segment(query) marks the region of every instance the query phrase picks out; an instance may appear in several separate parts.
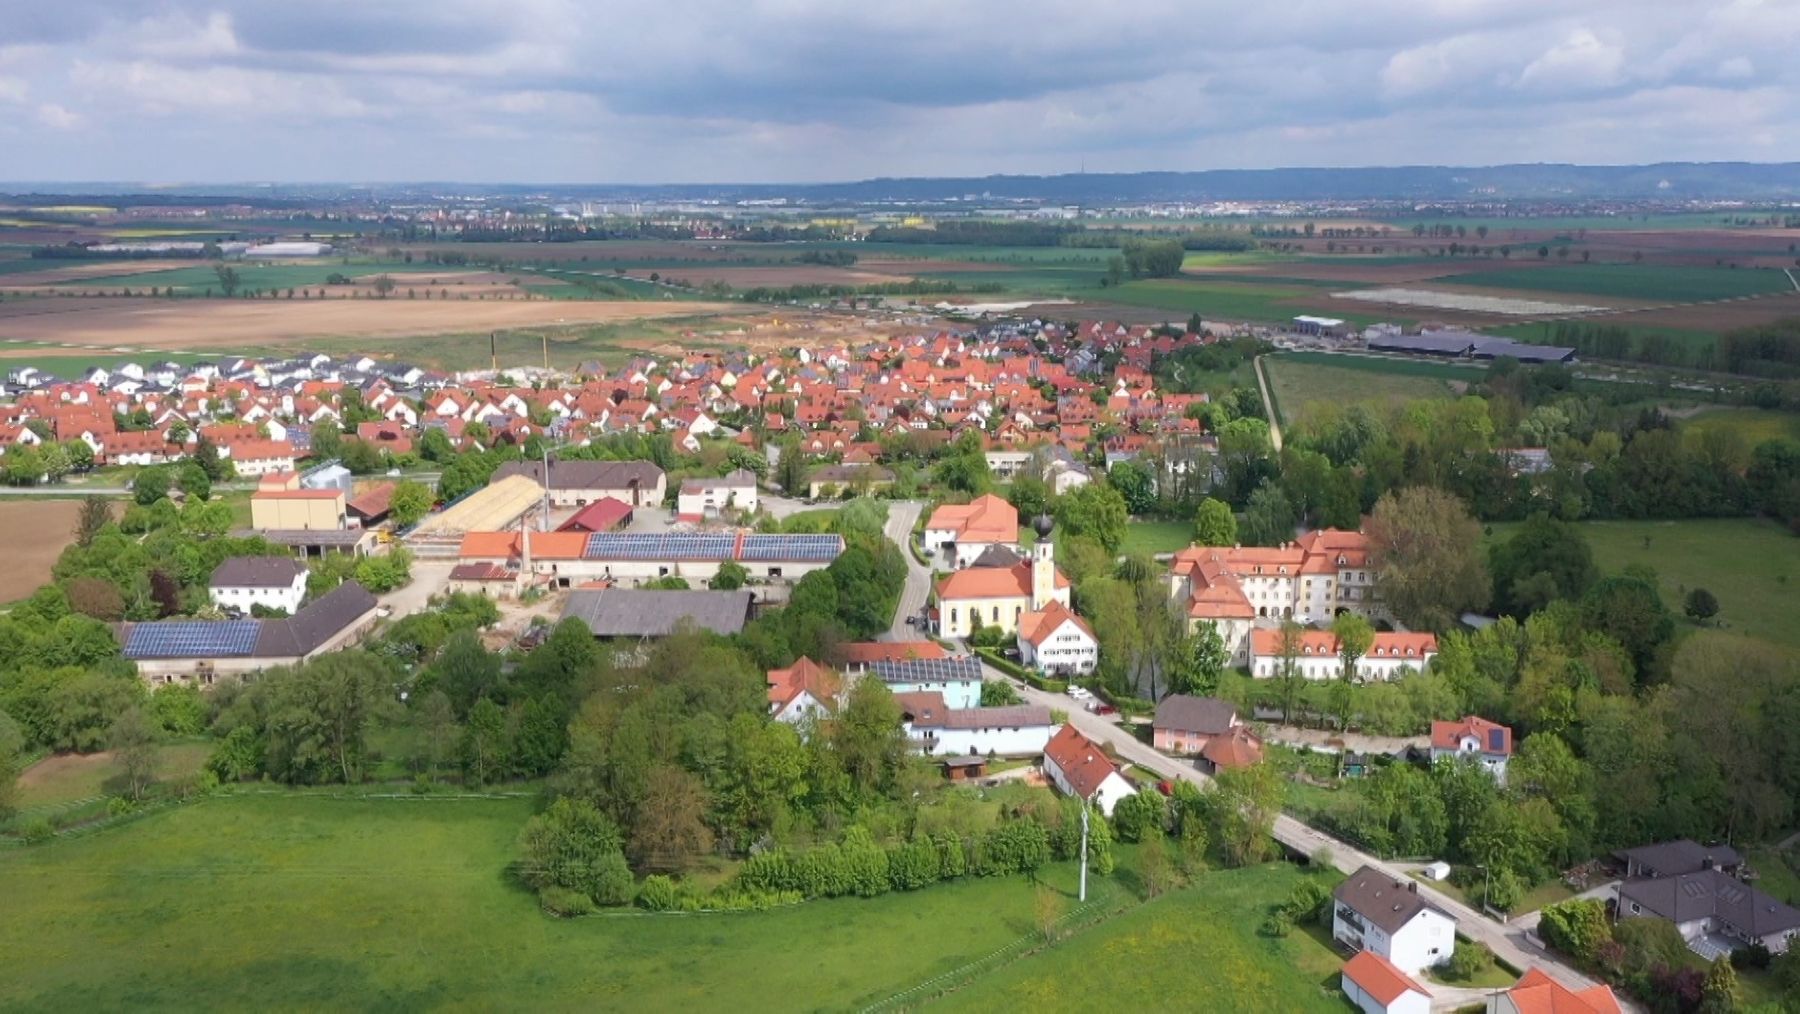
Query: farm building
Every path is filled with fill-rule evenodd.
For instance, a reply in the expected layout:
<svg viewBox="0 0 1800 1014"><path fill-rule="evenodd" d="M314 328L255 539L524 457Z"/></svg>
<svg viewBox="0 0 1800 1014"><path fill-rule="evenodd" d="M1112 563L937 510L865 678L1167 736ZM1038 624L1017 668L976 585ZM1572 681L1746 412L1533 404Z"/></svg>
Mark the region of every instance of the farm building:
<svg viewBox="0 0 1800 1014"><path fill-rule="evenodd" d="M536 481L521 475L513 475L475 491L452 503L439 513L427 516L406 535L408 544L421 556L453 556L466 534L499 532L514 528L528 515L541 506L545 490Z"/></svg>
<svg viewBox="0 0 1800 1014"><path fill-rule="evenodd" d="M576 618L585 623L598 639L636 639L667 636L685 622L716 634L728 635L740 632L749 619L753 597L749 591L673 590L632 590L609 588L597 590L581 590L571 593L562 615L563 619Z"/></svg>
<svg viewBox="0 0 1800 1014"><path fill-rule="evenodd" d="M743 567L754 582L791 582L830 565L844 550L843 537L836 535L763 535L746 532L708 534L541 532L528 531L472 531L463 535L458 552L460 562L487 562L515 568L531 579L567 588L592 580L603 580L627 586L676 576L697 584L712 580L724 561L731 560Z"/></svg>
<svg viewBox="0 0 1800 1014"><path fill-rule="evenodd" d="M979 707L983 677L981 663L970 655L940 658L881 659L868 663L867 673L880 680L895 694L933 693L941 697L949 709L965 709Z"/></svg>
<svg viewBox="0 0 1800 1014"><path fill-rule="evenodd" d="M630 526L635 512L629 503L607 495L582 508L557 528L559 532L579 531L588 533L613 531Z"/></svg>
<svg viewBox="0 0 1800 1014"><path fill-rule="evenodd" d="M1347 322L1341 319L1307 315L1300 315L1292 318L1292 330L1297 333L1306 335L1328 337L1343 337L1347 332Z"/></svg>
<svg viewBox="0 0 1800 1014"><path fill-rule="evenodd" d="M351 645L376 618L378 603L374 596L359 584L351 580L311 602L290 618L259 620L170 620L123 624L117 629L125 657L134 663L141 677L152 684L192 680L207 685L224 676L240 676L279 666L290 665Z"/></svg>
<svg viewBox="0 0 1800 1014"><path fill-rule="evenodd" d="M696 521L719 516L731 510L752 514L757 511L759 502L756 476L746 469L738 469L723 477L691 478L682 482L677 499L677 514L683 521Z"/></svg>
<svg viewBox="0 0 1800 1014"><path fill-rule="evenodd" d="M925 754L1023 756L1035 756L1042 753L1057 728L1048 707L1028 705L989 707L951 708L946 704L942 694L934 692L917 692L895 695L902 712L903 728L910 740Z"/></svg>
<svg viewBox="0 0 1800 1014"><path fill-rule="evenodd" d="M833 661L844 671L855 673L867 672L874 662L897 662L942 659L948 657L946 650L937 641L921 640L917 641L853 642L838 644Z"/></svg>
<svg viewBox="0 0 1800 1014"><path fill-rule="evenodd" d="M209 580L209 596L211 601L222 608L247 613L255 606L281 610L290 614L296 612L305 596L307 569L303 564L289 557L242 556L226 558L213 571Z"/></svg>
<svg viewBox="0 0 1800 1014"><path fill-rule="evenodd" d="M1576 350L1572 348L1522 343L1506 338L1491 337L1459 328L1426 329L1415 335L1402 334L1396 329L1372 328L1365 332L1367 348L1374 351L1459 358L1490 359L1509 357L1525 363L1567 362L1574 359Z"/></svg>
<svg viewBox="0 0 1800 1014"><path fill-rule="evenodd" d="M557 506L584 506L610 496L634 507L660 505L666 496L666 475L660 467L645 461L604 461L564 460L552 458L549 463L549 478L546 482L544 465L539 462L511 462L500 465L490 480L490 485L520 475L549 490L551 502Z"/></svg>

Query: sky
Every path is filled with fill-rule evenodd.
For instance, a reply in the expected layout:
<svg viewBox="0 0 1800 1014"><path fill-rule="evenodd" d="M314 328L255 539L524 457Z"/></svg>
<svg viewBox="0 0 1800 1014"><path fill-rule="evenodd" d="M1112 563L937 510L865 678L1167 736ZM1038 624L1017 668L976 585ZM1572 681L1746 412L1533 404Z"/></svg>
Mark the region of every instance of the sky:
<svg viewBox="0 0 1800 1014"><path fill-rule="evenodd" d="M243 181L790 182L921 176L1315 166L1540 162L1800 161L1800 0L905 0L0 0L0 180L198 183Z"/></svg>

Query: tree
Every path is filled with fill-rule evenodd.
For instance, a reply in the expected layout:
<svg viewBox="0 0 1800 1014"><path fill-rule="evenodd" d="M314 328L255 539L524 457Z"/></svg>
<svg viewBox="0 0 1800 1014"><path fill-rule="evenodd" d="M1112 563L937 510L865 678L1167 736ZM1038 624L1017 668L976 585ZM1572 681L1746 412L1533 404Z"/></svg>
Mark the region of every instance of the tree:
<svg viewBox="0 0 1800 1014"><path fill-rule="evenodd" d="M1041 883L1036 886L1034 902L1034 922L1046 943L1053 942L1058 924L1065 914L1067 907L1063 895L1046 885Z"/></svg>
<svg viewBox="0 0 1800 1014"><path fill-rule="evenodd" d="M1265 483L1250 495L1240 527L1240 536L1243 542L1252 545L1275 546L1293 539L1298 518L1289 499L1281 487L1272 483Z"/></svg>
<svg viewBox="0 0 1800 1014"><path fill-rule="evenodd" d="M507 759L506 725L505 714L498 704L484 696L470 710L461 747L464 775L472 785L484 785L501 774Z"/></svg>
<svg viewBox="0 0 1800 1014"><path fill-rule="evenodd" d="M344 467L353 473L361 475L369 474L382 470L385 463L381 451L370 442L355 437L341 441L339 458Z"/></svg>
<svg viewBox="0 0 1800 1014"><path fill-rule="evenodd" d="M214 270L222 292L227 297L234 296L241 284L241 278L235 268L222 264L217 264Z"/></svg>
<svg viewBox="0 0 1800 1014"><path fill-rule="evenodd" d="M110 502L103 497L95 495L90 495L82 499L74 530L76 544L84 548L90 546L95 538L105 526L114 520Z"/></svg>
<svg viewBox="0 0 1800 1014"><path fill-rule="evenodd" d="M434 502L434 495L430 488L419 482L404 479L396 483L390 499L390 514L396 525L402 528L409 528L425 517Z"/></svg>
<svg viewBox="0 0 1800 1014"><path fill-rule="evenodd" d="M1155 483L1148 469L1134 461L1119 461L1107 471L1107 482L1121 494L1129 514L1140 515L1150 511L1155 505L1156 500Z"/></svg>
<svg viewBox="0 0 1800 1014"><path fill-rule="evenodd" d="M6 711L0 709L0 821L9 817L15 809L17 790L17 779L20 774L24 737L19 727Z"/></svg>
<svg viewBox="0 0 1800 1014"><path fill-rule="evenodd" d="M266 765L272 775L286 782L315 783L336 780L352 784L361 780L366 749L365 738L381 694L382 662L362 650L325 654L283 674L278 673L266 678L272 692L268 708Z"/></svg>
<svg viewBox="0 0 1800 1014"><path fill-rule="evenodd" d="M147 506L159 500L167 498L171 485L171 470L165 466L150 466L139 469L133 480L133 493L135 502L140 505Z"/></svg>
<svg viewBox="0 0 1800 1014"><path fill-rule="evenodd" d="M1215 623L1201 620L1196 626L1194 633L1178 645L1178 653L1169 672L1169 693L1208 696L1216 693L1222 676L1229 663L1229 651Z"/></svg>
<svg viewBox="0 0 1800 1014"><path fill-rule="evenodd" d="M419 442L420 454L424 459L438 464L444 464L454 459L457 453L446 432L441 427L433 427L425 430ZM315 453L317 447L315 442Z"/></svg>
<svg viewBox="0 0 1800 1014"><path fill-rule="evenodd" d="M157 727L145 714L142 708L134 705L120 714L113 722L108 732L108 745L125 776L128 793L133 800L141 799L143 794L154 778L157 756Z"/></svg>
<svg viewBox="0 0 1800 1014"><path fill-rule="evenodd" d="M1728 956L1721 956L1713 961L1706 973L1701 989L1700 1014L1730 1014L1740 1008L1741 996L1736 973Z"/></svg>
<svg viewBox="0 0 1800 1014"><path fill-rule="evenodd" d="M709 808L705 788L695 776L677 766L663 764L651 769L645 794L638 808L631 834L629 852L640 868L667 872L683 869L695 857L713 849L713 834L704 821Z"/></svg>
<svg viewBox="0 0 1800 1014"><path fill-rule="evenodd" d="M1288 617L1281 622L1278 637L1278 660L1276 679L1283 703L1283 723L1292 725L1295 706L1306 681L1298 662L1303 645L1305 627Z"/></svg>
<svg viewBox="0 0 1800 1014"><path fill-rule="evenodd" d="M742 565L731 559L722 562L714 576L708 583L709 589L727 591L741 589L749 578L749 573Z"/></svg>
<svg viewBox="0 0 1800 1014"><path fill-rule="evenodd" d="M1602 579L1591 588L1581 601L1582 617L1585 626L1618 642L1629 653L1640 676L1653 670L1657 650L1674 635L1674 621L1668 614L1655 585L1641 576L1621 575Z"/></svg>
<svg viewBox="0 0 1800 1014"><path fill-rule="evenodd" d="M892 783L895 773L904 761L909 745L902 730L900 707L882 681L864 679L854 684L836 721L831 725L830 737L853 789L868 798L883 794Z"/></svg>
<svg viewBox="0 0 1800 1014"><path fill-rule="evenodd" d="M311 431L311 448L313 456L316 460L325 461L338 458L341 452L342 442L342 428L335 420L325 419L313 425ZM427 437L432 432L439 432L435 430L428 432Z"/></svg>
<svg viewBox="0 0 1800 1014"><path fill-rule="evenodd" d="M1373 641L1374 631L1365 617L1352 613L1344 613L1334 619L1331 630L1338 643L1338 649L1341 666L1341 677L1348 682L1357 682L1356 664L1368 651Z"/></svg>
<svg viewBox="0 0 1800 1014"><path fill-rule="evenodd" d="M981 688L980 707L1004 707L1022 703L1021 698L1011 683L999 680L984 680Z"/></svg>
<svg viewBox="0 0 1800 1014"><path fill-rule="evenodd" d="M1237 520L1229 505L1217 499L1209 497L1202 500L1197 510L1195 522L1196 541L1203 546L1232 546L1238 542L1238 529Z"/></svg>
<svg viewBox="0 0 1800 1014"><path fill-rule="evenodd" d="M1578 599L1599 577L1589 544L1575 526L1540 513L1529 518L1512 537L1492 547L1489 554L1495 604L1501 612L1522 616L1542 608L1554 599Z"/></svg>
<svg viewBox="0 0 1800 1014"><path fill-rule="evenodd" d="M526 883L541 892L552 887L575 891L601 905L624 904L629 898L633 880L622 851L622 838L616 825L590 802L565 797L555 800L545 812L530 819L521 833L519 875Z"/></svg>
<svg viewBox="0 0 1800 1014"><path fill-rule="evenodd" d="M1111 553L1116 553L1123 541L1128 521L1126 503L1119 491L1104 483L1088 483L1061 497L1056 506L1056 522L1063 527L1065 536L1080 536L1092 539Z"/></svg>
<svg viewBox="0 0 1800 1014"><path fill-rule="evenodd" d="M1697 623L1704 624L1719 612L1719 604L1715 596L1705 588L1696 588L1689 592L1684 601L1684 613Z"/></svg>
<svg viewBox="0 0 1800 1014"><path fill-rule="evenodd" d="M383 273L375 278L372 283L374 290L379 297L384 299L388 297L395 288L395 281L390 275Z"/></svg>
<svg viewBox="0 0 1800 1014"><path fill-rule="evenodd" d="M1430 487L1410 487L1383 495L1372 511L1368 532L1375 563L1376 594L1399 621L1412 628L1441 632L1451 629L1464 612L1486 607L1492 590L1481 556L1481 532L1464 503L1452 494Z"/></svg>
<svg viewBox="0 0 1800 1014"><path fill-rule="evenodd" d="M1251 766L1224 771L1215 778L1213 791L1214 803L1212 809L1216 823L1213 835L1228 862L1234 866L1251 865L1262 861L1269 851L1274 822L1282 807L1284 794L1282 776L1271 763L1263 762Z"/></svg>

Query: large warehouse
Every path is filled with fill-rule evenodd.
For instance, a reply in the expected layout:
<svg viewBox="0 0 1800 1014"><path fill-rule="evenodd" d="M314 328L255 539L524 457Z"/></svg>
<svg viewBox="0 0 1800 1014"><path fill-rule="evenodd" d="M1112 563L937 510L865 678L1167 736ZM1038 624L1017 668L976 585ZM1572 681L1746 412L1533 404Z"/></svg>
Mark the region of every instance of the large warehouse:
<svg viewBox="0 0 1800 1014"><path fill-rule="evenodd" d="M679 577L697 585L711 580L726 559L742 565L752 581L791 582L830 565L844 550L843 537L833 534L757 534L745 531L722 534L480 531L464 535L457 558L463 563L492 563L564 588L595 580L631 586L662 578Z"/></svg>
<svg viewBox="0 0 1800 1014"><path fill-rule="evenodd" d="M1374 329L1368 332L1367 347L1373 351L1460 358L1491 359L1508 357L1527 363L1567 362L1574 359L1576 350L1572 348L1521 343L1507 338L1492 337L1459 328L1428 329L1412 335L1390 332L1376 333Z"/></svg>

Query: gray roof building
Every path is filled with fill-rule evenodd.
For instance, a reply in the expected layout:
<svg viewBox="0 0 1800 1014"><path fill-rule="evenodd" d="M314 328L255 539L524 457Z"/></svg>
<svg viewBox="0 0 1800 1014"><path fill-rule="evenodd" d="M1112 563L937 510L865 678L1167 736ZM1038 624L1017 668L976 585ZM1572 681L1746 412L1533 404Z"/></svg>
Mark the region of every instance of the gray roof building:
<svg viewBox="0 0 1800 1014"><path fill-rule="evenodd" d="M753 596L750 591L676 590L638 590L610 588L597 590L578 590L571 593L562 618L578 618L599 638L632 638L668 636L684 621L689 621L699 628L723 635L740 632L748 621Z"/></svg>
<svg viewBox="0 0 1800 1014"><path fill-rule="evenodd" d="M524 475L548 489L626 489L634 486L651 487L663 481L665 472L649 461L600 461L551 459L548 482L544 481L544 463L535 461L504 463L494 472L490 483L514 475Z"/></svg>
<svg viewBox="0 0 1800 1014"><path fill-rule="evenodd" d="M1671 877L1713 869L1733 871L1742 865L1743 858L1736 850L1726 845L1704 846L1688 839L1679 839L1620 851L1616 854L1624 860L1630 877Z"/></svg>
<svg viewBox="0 0 1800 1014"><path fill-rule="evenodd" d="M1169 695L1158 704L1153 724L1156 729L1168 729L1207 735L1220 735L1230 731L1237 719L1235 706L1217 698L1182 695Z"/></svg>
<svg viewBox="0 0 1800 1014"><path fill-rule="evenodd" d="M1621 915L1655 915L1680 925L1706 920L1722 923L1739 938L1763 940L1800 930L1800 911L1715 869L1708 869L1693 873L1625 881L1619 887Z"/></svg>
<svg viewBox="0 0 1800 1014"><path fill-rule="evenodd" d="M1416 883L1399 880L1371 866L1364 866L1349 877L1334 890L1333 895L1337 902L1351 909L1362 919L1377 926L1390 935L1402 928L1421 912L1428 909L1454 921L1450 916L1430 904L1418 894Z"/></svg>
<svg viewBox="0 0 1800 1014"><path fill-rule="evenodd" d="M209 586L215 588L285 588L291 586L296 578L305 575L306 569L299 561L287 556L243 556L226 558L216 567L209 579Z"/></svg>

